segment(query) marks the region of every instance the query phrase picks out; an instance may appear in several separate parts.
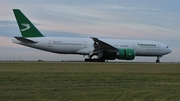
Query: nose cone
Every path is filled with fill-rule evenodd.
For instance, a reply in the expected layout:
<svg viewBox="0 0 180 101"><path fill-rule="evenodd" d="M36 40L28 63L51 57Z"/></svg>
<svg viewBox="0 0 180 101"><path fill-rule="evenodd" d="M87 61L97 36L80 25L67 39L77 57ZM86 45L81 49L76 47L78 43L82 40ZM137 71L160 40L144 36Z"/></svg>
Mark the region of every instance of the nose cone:
<svg viewBox="0 0 180 101"><path fill-rule="evenodd" d="M172 52L172 51L167 45L166 47L165 51L166 49L166 54L168 54Z"/></svg>
<svg viewBox="0 0 180 101"><path fill-rule="evenodd" d="M171 53L173 51L170 49L169 48L167 54Z"/></svg>

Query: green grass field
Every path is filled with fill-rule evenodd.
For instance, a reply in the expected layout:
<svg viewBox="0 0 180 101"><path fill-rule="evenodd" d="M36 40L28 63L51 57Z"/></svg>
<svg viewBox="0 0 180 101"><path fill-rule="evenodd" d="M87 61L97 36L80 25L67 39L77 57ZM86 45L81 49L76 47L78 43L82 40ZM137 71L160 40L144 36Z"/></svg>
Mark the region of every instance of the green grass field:
<svg viewBox="0 0 180 101"><path fill-rule="evenodd" d="M180 64L153 64L123 63L74 63L44 63L46 62L38 63L11 63L7 62L5 63L1 62L0 65L0 101L180 101Z"/></svg>

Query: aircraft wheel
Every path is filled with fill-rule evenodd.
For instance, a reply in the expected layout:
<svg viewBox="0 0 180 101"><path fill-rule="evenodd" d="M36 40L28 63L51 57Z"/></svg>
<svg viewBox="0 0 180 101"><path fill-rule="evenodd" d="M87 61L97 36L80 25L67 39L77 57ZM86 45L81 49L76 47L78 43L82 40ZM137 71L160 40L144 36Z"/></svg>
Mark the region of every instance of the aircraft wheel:
<svg viewBox="0 0 180 101"><path fill-rule="evenodd" d="M83 61L88 62L92 61L90 60L92 59L86 59Z"/></svg>
<svg viewBox="0 0 180 101"><path fill-rule="evenodd" d="M156 60L156 63L160 63L160 60Z"/></svg>
<svg viewBox="0 0 180 101"><path fill-rule="evenodd" d="M105 62L105 59L99 59L99 62Z"/></svg>
<svg viewBox="0 0 180 101"><path fill-rule="evenodd" d="M105 62L105 59L88 59L88 58L83 61L87 62Z"/></svg>

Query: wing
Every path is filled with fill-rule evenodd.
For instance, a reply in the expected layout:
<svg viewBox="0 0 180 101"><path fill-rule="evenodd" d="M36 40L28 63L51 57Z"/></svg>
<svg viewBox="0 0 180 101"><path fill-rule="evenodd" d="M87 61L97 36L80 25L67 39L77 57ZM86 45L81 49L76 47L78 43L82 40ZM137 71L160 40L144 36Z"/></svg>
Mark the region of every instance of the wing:
<svg viewBox="0 0 180 101"><path fill-rule="evenodd" d="M117 51L117 48L116 48L109 44L98 39L98 38L90 37L93 39L94 43L94 46L95 50L94 48L94 53L99 53L105 51Z"/></svg>

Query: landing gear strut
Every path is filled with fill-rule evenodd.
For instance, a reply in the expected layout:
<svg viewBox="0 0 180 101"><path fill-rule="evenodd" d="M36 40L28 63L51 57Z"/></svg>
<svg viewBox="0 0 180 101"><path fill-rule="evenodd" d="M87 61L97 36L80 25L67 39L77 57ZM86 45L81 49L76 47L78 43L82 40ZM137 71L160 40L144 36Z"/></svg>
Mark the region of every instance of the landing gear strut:
<svg viewBox="0 0 180 101"><path fill-rule="evenodd" d="M103 56L103 53L96 54L92 53L90 53L89 56L89 58L87 58L83 61L88 62L105 62L105 58L101 57ZM91 58L95 55L98 55L98 58Z"/></svg>
<svg viewBox="0 0 180 101"><path fill-rule="evenodd" d="M158 55L157 58L156 63L160 63L160 57Z"/></svg>

